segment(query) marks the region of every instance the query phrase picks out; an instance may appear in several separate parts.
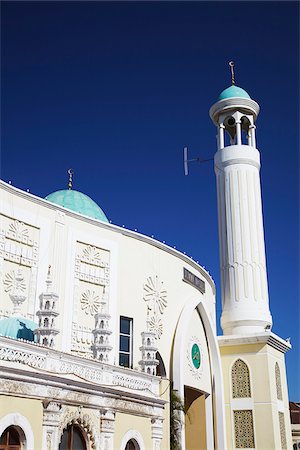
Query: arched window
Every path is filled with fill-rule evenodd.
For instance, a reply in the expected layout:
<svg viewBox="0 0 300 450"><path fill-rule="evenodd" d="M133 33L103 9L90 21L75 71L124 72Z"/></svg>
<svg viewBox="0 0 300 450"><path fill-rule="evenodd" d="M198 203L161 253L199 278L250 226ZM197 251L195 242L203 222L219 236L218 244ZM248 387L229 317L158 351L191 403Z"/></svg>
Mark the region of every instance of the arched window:
<svg viewBox="0 0 300 450"><path fill-rule="evenodd" d="M49 327L49 320L50 319L46 318L44 320L43 326L45 327Z"/></svg>
<svg viewBox="0 0 300 450"><path fill-rule="evenodd" d="M48 310L50 309L50 301L46 301L45 304L45 309Z"/></svg>
<svg viewBox="0 0 300 450"><path fill-rule="evenodd" d="M0 441L0 450L21 450L22 446L21 447L20 437L18 432L16 428L12 426L6 428L1 436Z"/></svg>
<svg viewBox="0 0 300 450"><path fill-rule="evenodd" d="M281 378L279 366L277 362L276 361L275 368L275 375L276 383L277 399L282 400L282 395Z"/></svg>
<svg viewBox="0 0 300 450"><path fill-rule="evenodd" d="M239 358L233 365L231 373L232 383L232 398L242 398L251 397L250 379L250 375L248 367L246 363Z"/></svg>
<svg viewBox="0 0 300 450"><path fill-rule="evenodd" d="M82 431L79 426L75 425L70 425L64 430L59 447L59 450L87 450L87 443Z"/></svg>
<svg viewBox="0 0 300 450"><path fill-rule="evenodd" d="M127 443L125 447L125 450L140 450L140 447L135 439L130 439Z"/></svg>

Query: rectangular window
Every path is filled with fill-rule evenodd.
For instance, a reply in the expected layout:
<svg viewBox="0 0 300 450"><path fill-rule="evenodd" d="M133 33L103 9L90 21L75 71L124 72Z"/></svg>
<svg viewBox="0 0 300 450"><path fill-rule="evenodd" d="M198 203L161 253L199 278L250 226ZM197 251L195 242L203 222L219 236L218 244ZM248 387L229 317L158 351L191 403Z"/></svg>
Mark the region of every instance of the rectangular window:
<svg viewBox="0 0 300 450"><path fill-rule="evenodd" d="M133 320L134 319L120 316L120 330L119 353L119 365L121 366L128 367L132 368L132 347L133 325Z"/></svg>

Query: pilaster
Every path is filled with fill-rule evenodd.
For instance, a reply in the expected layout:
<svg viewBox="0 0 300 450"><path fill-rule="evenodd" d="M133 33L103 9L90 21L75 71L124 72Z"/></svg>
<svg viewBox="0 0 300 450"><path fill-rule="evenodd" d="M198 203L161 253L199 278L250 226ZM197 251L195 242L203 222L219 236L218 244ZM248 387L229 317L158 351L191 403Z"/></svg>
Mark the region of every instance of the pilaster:
<svg viewBox="0 0 300 450"><path fill-rule="evenodd" d="M59 443L58 441L59 437L59 429L61 413L61 406L59 403L52 401L46 401L46 399L43 403L43 414L42 435L43 449L48 450L57 450Z"/></svg>
<svg viewBox="0 0 300 450"><path fill-rule="evenodd" d="M114 412L110 410L101 410L100 413L100 438L101 446L100 446L102 450L114 450L114 441L115 419L115 412Z"/></svg>
<svg viewBox="0 0 300 450"><path fill-rule="evenodd" d="M163 435L163 419L161 418L154 418L152 419L151 420L151 425L152 425L151 429L152 433L152 450L160 450L161 446L161 443Z"/></svg>

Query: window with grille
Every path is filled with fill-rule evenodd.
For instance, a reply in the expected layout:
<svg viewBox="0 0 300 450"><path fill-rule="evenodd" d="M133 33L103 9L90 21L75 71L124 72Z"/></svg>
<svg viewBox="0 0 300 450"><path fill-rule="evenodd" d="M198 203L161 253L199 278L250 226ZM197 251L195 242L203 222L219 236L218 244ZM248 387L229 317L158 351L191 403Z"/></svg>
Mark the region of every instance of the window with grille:
<svg viewBox="0 0 300 450"><path fill-rule="evenodd" d="M231 376L232 380L232 398L244 398L251 397L250 376L248 367L246 363L239 358L234 364L232 368Z"/></svg>
<svg viewBox="0 0 300 450"><path fill-rule="evenodd" d="M275 368L275 375L276 383L277 399L282 400L282 395L281 378L279 366L277 362L276 361Z"/></svg>
<svg viewBox="0 0 300 450"><path fill-rule="evenodd" d="M233 411L234 415L234 420L235 442L235 448L250 449L255 449L254 433L253 418L253 414L252 410L237 410Z"/></svg>
<svg viewBox="0 0 300 450"><path fill-rule="evenodd" d="M283 412L279 412L279 422L280 428L281 444L281 448L283 449L287 449L286 432L285 427L284 414Z"/></svg>
<svg viewBox="0 0 300 450"><path fill-rule="evenodd" d="M133 325L133 319L131 318L120 316L120 332L119 355L119 365L121 366L128 367L132 368L132 347Z"/></svg>

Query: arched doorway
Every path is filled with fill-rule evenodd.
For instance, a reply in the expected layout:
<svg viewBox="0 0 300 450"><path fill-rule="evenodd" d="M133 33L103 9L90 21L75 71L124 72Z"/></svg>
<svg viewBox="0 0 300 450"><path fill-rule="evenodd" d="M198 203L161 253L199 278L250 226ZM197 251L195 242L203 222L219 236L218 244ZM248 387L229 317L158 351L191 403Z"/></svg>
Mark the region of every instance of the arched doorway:
<svg viewBox="0 0 300 450"><path fill-rule="evenodd" d="M20 436L16 427L12 426L6 428L2 434L0 440L0 450L20 450L22 449Z"/></svg>
<svg viewBox="0 0 300 450"><path fill-rule="evenodd" d="M135 439L130 439L127 443L125 447L125 450L140 450L140 447Z"/></svg>
<svg viewBox="0 0 300 450"><path fill-rule="evenodd" d="M77 425L70 425L64 430L59 447L59 450L86 450L88 449L86 439L81 428Z"/></svg>

